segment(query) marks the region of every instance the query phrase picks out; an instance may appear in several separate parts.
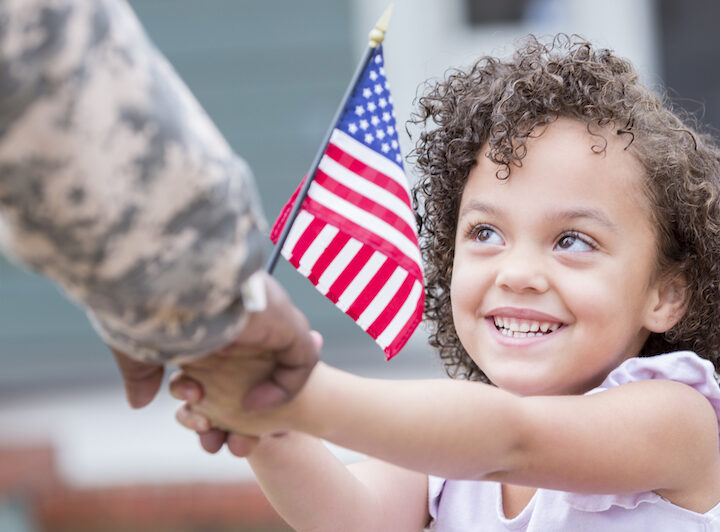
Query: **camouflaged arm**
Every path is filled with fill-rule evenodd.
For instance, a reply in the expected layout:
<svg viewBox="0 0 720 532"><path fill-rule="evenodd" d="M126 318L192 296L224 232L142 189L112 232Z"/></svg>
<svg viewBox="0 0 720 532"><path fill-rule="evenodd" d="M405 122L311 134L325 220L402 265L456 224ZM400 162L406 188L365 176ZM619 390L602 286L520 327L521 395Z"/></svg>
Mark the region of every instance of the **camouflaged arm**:
<svg viewBox="0 0 720 532"><path fill-rule="evenodd" d="M165 59L148 40L126 2L119 0L3 0L0 4L0 242L13 258L59 283L69 296L87 308L101 336L111 345L143 360L163 362L173 358L201 355L227 344L239 330L244 312L240 284L261 265L262 216L249 169L233 152Z"/></svg>

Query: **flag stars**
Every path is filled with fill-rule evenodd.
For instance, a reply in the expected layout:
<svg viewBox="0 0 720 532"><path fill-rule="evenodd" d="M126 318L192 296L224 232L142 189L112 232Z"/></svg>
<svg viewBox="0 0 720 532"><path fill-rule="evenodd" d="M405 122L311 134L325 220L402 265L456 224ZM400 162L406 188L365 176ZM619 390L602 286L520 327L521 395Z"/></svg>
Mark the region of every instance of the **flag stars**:
<svg viewBox="0 0 720 532"><path fill-rule="evenodd" d="M349 112L345 119L345 131L379 154L401 166L403 163L394 120L395 115L388 81L385 76L385 71L382 65L383 61L381 57L376 56L371 66L364 74L361 86L353 93L352 102L348 104Z"/></svg>

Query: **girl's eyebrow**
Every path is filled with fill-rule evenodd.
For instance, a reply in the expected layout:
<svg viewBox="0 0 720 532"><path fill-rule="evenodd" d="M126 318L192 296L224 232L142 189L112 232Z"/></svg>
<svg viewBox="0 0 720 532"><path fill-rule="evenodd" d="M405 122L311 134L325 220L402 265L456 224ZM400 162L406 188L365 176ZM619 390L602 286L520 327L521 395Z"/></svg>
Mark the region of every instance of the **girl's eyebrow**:
<svg viewBox="0 0 720 532"><path fill-rule="evenodd" d="M552 222L558 220L565 221L583 219L588 219L596 222L613 232L619 232L618 226L603 212L597 209L580 207L550 213L545 217ZM489 215L499 216L501 211L497 208L489 203L478 200L471 200L467 205L462 208L459 215L459 219L471 212L477 211Z"/></svg>
<svg viewBox="0 0 720 532"><path fill-rule="evenodd" d="M605 213L600 210L591 208L578 208L574 209L570 209L550 214L546 217L550 220L566 220L589 219L596 222L613 232L619 232L619 228Z"/></svg>
<svg viewBox="0 0 720 532"><path fill-rule="evenodd" d="M464 216L470 212L474 211L478 211L485 214L496 215L500 212L495 207L485 202L477 200L471 200L467 205L462 208L459 214L459 220Z"/></svg>

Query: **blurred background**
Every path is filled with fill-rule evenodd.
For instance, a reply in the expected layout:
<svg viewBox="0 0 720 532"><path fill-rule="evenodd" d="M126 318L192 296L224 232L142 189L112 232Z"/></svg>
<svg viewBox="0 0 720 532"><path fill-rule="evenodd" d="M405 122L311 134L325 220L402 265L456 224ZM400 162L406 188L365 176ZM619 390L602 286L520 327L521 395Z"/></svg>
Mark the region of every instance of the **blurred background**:
<svg viewBox="0 0 720 532"><path fill-rule="evenodd" d="M157 531L286 530L257 489L246 462L224 453L213 457L202 452L193 433L180 428L172 418L177 404L164 392L146 409L132 412L125 402L118 372L106 347L99 341L81 310L73 306L46 280L17 268L0 256L0 532L68 531ZM387 5L387 0L130 0L152 40L167 57L236 151L251 163L268 220L272 221L308 168L367 41L367 34ZM509 55L514 41L528 33L548 36L557 32L577 33L634 61L644 82L714 127L720 128L720 43L716 39L720 3L709 0L398 0L385 42L386 72L392 88L400 130L410 115L417 91L425 79L442 77L447 68L470 65L479 55ZM404 351L387 363L378 346L282 260L276 274L325 340L324 360L360 374L392 378L443 376L420 328ZM334 447L342 461L358 460L360 456ZM413 142L405 134L400 141L405 155Z"/></svg>

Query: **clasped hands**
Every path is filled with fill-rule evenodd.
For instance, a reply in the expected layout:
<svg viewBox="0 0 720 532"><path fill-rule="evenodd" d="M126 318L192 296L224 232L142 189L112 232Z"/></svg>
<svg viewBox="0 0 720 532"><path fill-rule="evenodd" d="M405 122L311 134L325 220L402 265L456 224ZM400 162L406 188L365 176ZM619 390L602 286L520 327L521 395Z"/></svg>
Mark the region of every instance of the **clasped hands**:
<svg viewBox="0 0 720 532"><path fill-rule="evenodd" d="M192 364L185 365L171 377L170 391L173 396L186 402L177 410L176 419L184 426L199 433L202 445L208 452L216 452L225 443L232 454L243 457L250 453L262 434L270 434L287 429L293 416L292 412L298 395L281 394L273 379L281 378L285 369L277 367L274 353L245 348L237 349L233 347L203 358ZM313 354L320 350L322 341L320 335L312 331L307 331L313 345L307 347Z"/></svg>

